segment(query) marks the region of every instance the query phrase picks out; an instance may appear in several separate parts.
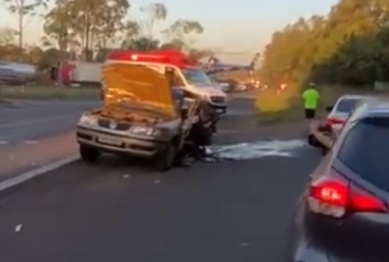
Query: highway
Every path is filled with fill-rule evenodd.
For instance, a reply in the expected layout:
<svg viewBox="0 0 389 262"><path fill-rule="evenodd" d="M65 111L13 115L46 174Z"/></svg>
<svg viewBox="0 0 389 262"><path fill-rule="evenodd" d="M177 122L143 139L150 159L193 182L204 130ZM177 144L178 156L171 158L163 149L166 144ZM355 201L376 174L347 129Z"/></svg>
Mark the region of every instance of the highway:
<svg viewBox="0 0 389 262"><path fill-rule="evenodd" d="M166 173L158 173L143 162L106 157L98 165L87 165L78 161L46 174L13 191L0 193L0 261L15 262L31 261L82 262L130 261L145 262L163 261L176 262L220 261L227 262L245 261L284 262L285 256L287 229L294 206L308 176L320 159L320 153L309 147L301 145L282 150L289 152L275 152L249 160L210 162L198 161L188 168L176 168ZM233 105L232 114L222 119L221 130L232 132L220 132L216 140L218 144L231 145L246 142L247 147L254 142L264 143L270 139L280 139L277 144L280 148L291 139L301 139L301 126L262 128L251 126L244 127L231 124L242 109L252 107L252 100L239 98Z"/></svg>
<svg viewBox="0 0 389 262"><path fill-rule="evenodd" d="M96 108L99 106L99 102L83 101L16 101L13 106L9 106L4 108L0 108L0 117L1 121L0 126L0 144L13 144L25 141L33 141L50 136L71 130L83 112L90 109Z"/></svg>

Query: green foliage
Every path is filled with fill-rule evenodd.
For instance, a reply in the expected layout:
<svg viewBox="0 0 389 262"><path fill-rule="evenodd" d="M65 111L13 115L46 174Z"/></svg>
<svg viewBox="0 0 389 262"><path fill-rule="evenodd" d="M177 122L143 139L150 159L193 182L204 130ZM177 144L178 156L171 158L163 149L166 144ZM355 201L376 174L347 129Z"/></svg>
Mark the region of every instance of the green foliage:
<svg viewBox="0 0 389 262"><path fill-rule="evenodd" d="M37 11L39 7L47 7L48 0L1 0L5 6L9 11L17 16L18 20L18 31L17 29L19 48L23 49L23 44L24 30L29 21L26 21L26 17L30 17L40 15Z"/></svg>
<svg viewBox="0 0 389 262"><path fill-rule="evenodd" d="M70 49L75 50L79 50L85 60L93 60L94 50L99 49L105 49L110 44L114 42L119 37L119 32L123 31L125 27L125 18L130 7L128 0L56 0L54 7L45 15L44 31L46 34L45 42L49 43L53 39L60 50L65 51Z"/></svg>
<svg viewBox="0 0 389 262"><path fill-rule="evenodd" d="M352 85L362 86L372 84L375 80L389 81L389 2L382 0L342 0L333 7L328 15L322 16L313 16L308 19L302 19L273 34L271 42L266 47L263 57L263 62L260 74L263 80L271 85L284 81L300 85L312 80L321 83Z"/></svg>
<svg viewBox="0 0 389 262"><path fill-rule="evenodd" d="M174 49L182 51L189 51L194 40L194 36L202 33L204 29L198 21L179 19L166 28L161 31L158 30L160 25L166 20L168 13L166 6L162 3L153 3L139 9L146 17L145 19L136 21L131 20L126 23L125 30L125 38L122 43L123 48L134 50L145 51L160 49Z"/></svg>

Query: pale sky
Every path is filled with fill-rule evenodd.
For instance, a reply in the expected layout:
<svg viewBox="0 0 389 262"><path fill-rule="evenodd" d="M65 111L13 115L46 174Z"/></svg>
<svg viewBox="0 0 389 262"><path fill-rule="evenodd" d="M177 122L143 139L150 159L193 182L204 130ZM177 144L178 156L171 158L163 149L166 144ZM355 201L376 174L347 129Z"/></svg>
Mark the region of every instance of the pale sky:
<svg viewBox="0 0 389 262"><path fill-rule="evenodd" d="M205 29L204 33L196 39L196 45L200 47L215 48L221 49L225 51L236 51L247 52L247 55L218 55L225 63L249 63L254 53L262 50L270 38L273 32L284 27L289 23L296 21L301 16L308 17L314 14L326 14L338 0L240 0L236 1L214 0L194 0L190 1L176 0L162 0L158 1L142 0L133 0L129 16L135 19L139 19L139 8L150 3L163 2L168 9L168 19L159 26L162 28L166 28L174 21L181 18L186 19L191 19L199 21ZM32 43L37 43L42 33L42 20L38 18L34 18L29 24L25 31L25 41ZM17 22L16 17L8 12L2 7L0 7L0 15L2 22L0 26L17 27Z"/></svg>

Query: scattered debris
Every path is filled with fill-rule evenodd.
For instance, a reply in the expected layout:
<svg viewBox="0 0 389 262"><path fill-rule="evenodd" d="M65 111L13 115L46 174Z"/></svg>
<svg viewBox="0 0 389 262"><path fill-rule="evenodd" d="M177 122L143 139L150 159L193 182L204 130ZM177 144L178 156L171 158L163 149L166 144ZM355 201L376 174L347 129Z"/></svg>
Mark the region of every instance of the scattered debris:
<svg viewBox="0 0 389 262"><path fill-rule="evenodd" d="M127 179L131 176L127 174L126 174L122 176L124 177L123 178Z"/></svg>
<svg viewBox="0 0 389 262"><path fill-rule="evenodd" d="M23 225L21 224L17 225L15 228L15 232L18 233L22 230Z"/></svg>
<svg viewBox="0 0 389 262"><path fill-rule="evenodd" d="M215 162L218 160L243 160L252 159L270 156L293 157L295 150L306 146L306 142L303 140L289 140L287 141L273 140L271 141L259 141L248 143L242 143L230 145L214 146L209 147L207 153L209 154L207 161L210 162Z"/></svg>
<svg viewBox="0 0 389 262"><path fill-rule="evenodd" d="M154 180L155 185L156 184L160 184L162 182L159 180Z"/></svg>

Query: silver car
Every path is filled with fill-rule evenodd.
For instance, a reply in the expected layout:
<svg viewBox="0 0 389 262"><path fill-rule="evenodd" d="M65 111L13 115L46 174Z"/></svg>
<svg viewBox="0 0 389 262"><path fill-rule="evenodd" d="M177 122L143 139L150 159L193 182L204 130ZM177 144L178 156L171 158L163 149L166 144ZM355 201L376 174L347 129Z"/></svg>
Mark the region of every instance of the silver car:
<svg viewBox="0 0 389 262"><path fill-rule="evenodd" d="M346 122L355 107L358 103L372 99L375 99L371 96L361 95L344 95L338 99L334 106L330 106L325 109L329 112L326 121L326 125L331 127L331 129L335 134L339 134L340 131Z"/></svg>

